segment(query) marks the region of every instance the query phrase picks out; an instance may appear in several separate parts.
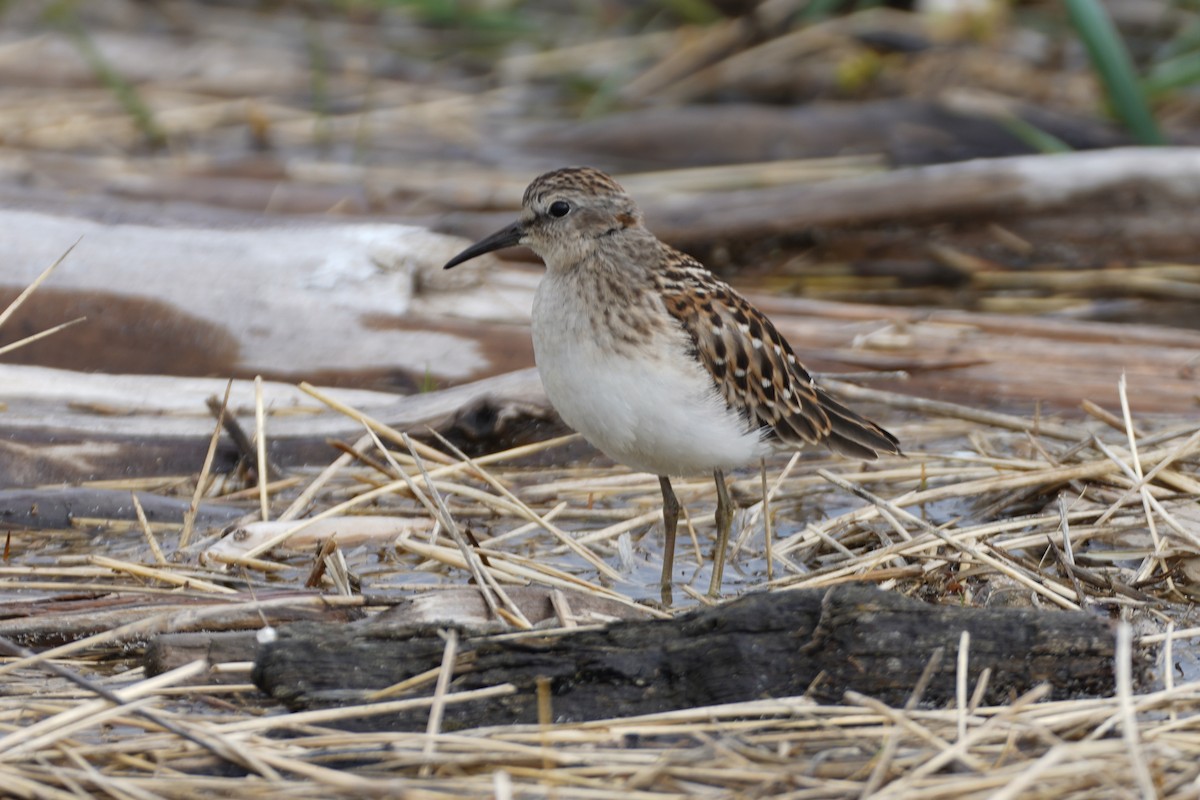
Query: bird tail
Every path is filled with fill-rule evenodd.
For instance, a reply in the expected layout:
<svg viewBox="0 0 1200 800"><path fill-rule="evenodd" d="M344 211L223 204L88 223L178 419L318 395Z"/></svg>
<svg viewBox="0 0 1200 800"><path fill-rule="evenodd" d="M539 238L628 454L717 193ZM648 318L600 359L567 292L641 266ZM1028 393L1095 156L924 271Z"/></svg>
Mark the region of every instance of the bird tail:
<svg viewBox="0 0 1200 800"><path fill-rule="evenodd" d="M830 422L831 429L828 438L822 443L834 451L850 457L873 460L882 453L893 454L901 454L898 439L888 431L847 408L821 389L817 387L817 397Z"/></svg>

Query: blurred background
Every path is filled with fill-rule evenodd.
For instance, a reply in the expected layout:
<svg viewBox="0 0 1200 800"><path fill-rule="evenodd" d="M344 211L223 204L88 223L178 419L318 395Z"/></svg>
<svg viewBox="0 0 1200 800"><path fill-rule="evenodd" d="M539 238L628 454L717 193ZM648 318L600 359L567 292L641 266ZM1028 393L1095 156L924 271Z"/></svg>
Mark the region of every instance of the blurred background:
<svg viewBox="0 0 1200 800"><path fill-rule="evenodd" d="M1197 219L1199 168L1185 149L1149 151L1132 146L1193 146L1200 137L1200 5L1193 0L1032 1L730 0L629 1L397 0L230 2L192 0L22 0L0 4L0 207L83 216L104 222L236 226L295 219L405 222L471 238L510 220L528 180L548 168L587 163L615 173L646 209L649 226L746 291L809 299L1200 328ZM37 344L11 357L53 362ZM0 303L24 288L14 281Z"/></svg>

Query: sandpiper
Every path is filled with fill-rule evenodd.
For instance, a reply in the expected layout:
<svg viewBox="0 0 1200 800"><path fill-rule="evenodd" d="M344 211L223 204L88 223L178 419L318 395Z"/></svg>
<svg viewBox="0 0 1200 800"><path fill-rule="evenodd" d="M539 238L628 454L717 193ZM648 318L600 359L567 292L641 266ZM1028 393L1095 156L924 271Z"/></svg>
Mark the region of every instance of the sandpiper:
<svg viewBox="0 0 1200 800"><path fill-rule="evenodd" d="M719 595L733 512L723 471L758 461L773 451L822 444L836 452L865 460L900 451L895 436L837 402L818 386L767 317L695 259L661 242L644 226L641 211L621 186L600 170L574 166L542 174L527 187L517 221L462 251L445 265L446 270L488 252L516 245L526 245L545 261L546 272L537 289L531 318L535 358L547 396L564 421L609 457L633 469L658 475L662 492L665 547L661 584L663 601L670 606L675 540L680 507L669 477L712 471L717 489L717 537L709 595Z"/></svg>

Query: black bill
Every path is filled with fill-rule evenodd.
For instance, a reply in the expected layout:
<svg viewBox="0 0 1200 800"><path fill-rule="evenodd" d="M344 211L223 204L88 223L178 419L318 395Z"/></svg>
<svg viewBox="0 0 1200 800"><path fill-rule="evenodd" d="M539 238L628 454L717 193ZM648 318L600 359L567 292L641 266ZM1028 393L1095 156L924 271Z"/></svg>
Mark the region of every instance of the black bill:
<svg viewBox="0 0 1200 800"><path fill-rule="evenodd" d="M519 244L524 232L520 222L518 221L490 235L484 239L472 245L451 259L445 264L444 269L450 269L483 254Z"/></svg>

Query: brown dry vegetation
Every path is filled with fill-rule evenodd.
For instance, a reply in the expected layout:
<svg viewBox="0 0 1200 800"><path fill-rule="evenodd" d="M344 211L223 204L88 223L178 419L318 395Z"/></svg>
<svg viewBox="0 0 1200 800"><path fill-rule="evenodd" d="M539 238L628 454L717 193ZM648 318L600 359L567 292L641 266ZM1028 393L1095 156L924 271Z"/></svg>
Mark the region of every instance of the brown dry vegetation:
<svg viewBox="0 0 1200 800"><path fill-rule="evenodd" d="M272 421L289 412L259 405L239 470L210 455L182 474L96 475L72 491L144 500L47 526L34 519L68 494L59 487L34 487L4 507L0 634L17 645L0 660L0 786L18 797L685 797L1197 797L1200 780L1196 596L1200 585L1200 435L1191 394L1142 404L1163 387L1109 373L1104 398L1055 382L1054 407L1021 414L900 394L871 379L834 387L899 434L907 455L864 465L808 453L735 475L738 532L724 591L818 589L860 580L934 603L1068 608L1114 620L1117 679L1109 696L1048 702L1038 690L993 707L982 703L986 679L968 682L969 648L960 652L961 691L951 707L889 707L856 692L830 706L797 696L599 721L441 731L437 709L465 699L435 675L419 676L386 700L432 711L426 733L344 733L340 722L388 710L385 704L287 714L249 683L250 663L194 663L150 677L141 652L157 633L256 629L297 619L353 620L420 592L476 584L558 586L649 611L659 565L657 481L593 459L573 441L557 439L468 459L422 427L406 433L337 405L362 438L281 472L266 462ZM600 3L589 18L571 4L469 5L453 22L431 18L437 5L316 4L128 3L5 5L0 206L111 220L231 225L301 214L397 217L471 236L509 215L531 173L581 160L619 172L669 234L742 283L822 299L1055 315L1054 336L1070 340L1072 319L1196 326L1195 197L1157 180L1066 187L1057 203L1018 192L993 172L992 190L930 166L1031 152L1022 122L1083 149L1127 143L1127 135L1100 115L1100 93L1054 4L1020 3L956 30L945 21L880 7L803 24L800 3L767 0L759 15L683 20L684 11ZM709 480L675 486L689 513L678 562L695 568L680 584L688 605L704 603L714 498ZM1144 50L1164 23L1189 24L1189 11L1154 4L1158 17L1114 4L1124 32ZM1187 146L1195 96L1180 91L1156 108L1172 141ZM1095 380L1111 354L1099 343L1079 367ZM32 318L5 343L69 320ZM1162 371L1185 387L1195 368L1171 362ZM240 517L242 534L222 539L221 513ZM1003 350L994 322L979 329ZM523 615L500 604L516 632ZM175 506L159 517L148 496Z"/></svg>

